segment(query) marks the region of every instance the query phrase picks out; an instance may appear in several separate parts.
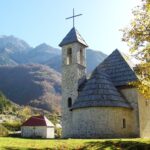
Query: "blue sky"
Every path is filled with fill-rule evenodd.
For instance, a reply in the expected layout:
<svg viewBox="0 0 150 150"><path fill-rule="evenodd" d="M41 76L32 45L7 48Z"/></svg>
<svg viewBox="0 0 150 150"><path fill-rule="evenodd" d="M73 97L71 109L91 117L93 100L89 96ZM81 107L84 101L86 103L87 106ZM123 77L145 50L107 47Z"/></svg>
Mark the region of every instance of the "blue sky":
<svg viewBox="0 0 150 150"><path fill-rule="evenodd" d="M135 7L139 2L139 0L0 0L0 23L1 21L0 30L0 35L13 35L22 39L29 43L33 47L45 42L50 45L54 47L58 47L58 45L62 39L72 27L72 20L65 20L65 18L72 15L72 8L75 8L75 13L81 13L84 15L75 19L75 26L86 41L90 48L103 51L103 52L108 54L112 52L116 47L125 52L128 48L125 43L121 42L122 33L118 30L128 25L131 19L131 9Z"/></svg>

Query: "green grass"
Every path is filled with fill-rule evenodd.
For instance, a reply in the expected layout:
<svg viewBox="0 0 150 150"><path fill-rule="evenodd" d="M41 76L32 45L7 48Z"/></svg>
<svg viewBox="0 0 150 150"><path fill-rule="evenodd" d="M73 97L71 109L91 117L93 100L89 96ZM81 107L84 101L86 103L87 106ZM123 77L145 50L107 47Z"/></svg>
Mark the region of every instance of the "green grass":
<svg viewBox="0 0 150 150"><path fill-rule="evenodd" d="M41 139L26 139L22 138L6 137L0 137L0 150L44 150L42 149L47 150L150 150L150 139L113 139L108 140L92 139L87 139L83 140L79 139L73 139L59 140Z"/></svg>

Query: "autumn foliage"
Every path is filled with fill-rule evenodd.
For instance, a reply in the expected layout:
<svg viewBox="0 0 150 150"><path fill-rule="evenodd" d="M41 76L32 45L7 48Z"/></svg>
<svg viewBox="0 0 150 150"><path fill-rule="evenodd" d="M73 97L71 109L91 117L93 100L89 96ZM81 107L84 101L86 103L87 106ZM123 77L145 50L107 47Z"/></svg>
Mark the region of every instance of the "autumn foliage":
<svg viewBox="0 0 150 150"><path fill-rule="evenodd" d="M136 82L132 83L133 85L137 87L142 94L147 98L150 98L150 0L141 0L141 5L136 7L133 11L133 17L134 17L130 24L130 26L124 29L123 30L123 41L127 42L130 47L130 50L132 54L139 62L140 63L136 66L135 70L137 73L139 80Z"/></svg>

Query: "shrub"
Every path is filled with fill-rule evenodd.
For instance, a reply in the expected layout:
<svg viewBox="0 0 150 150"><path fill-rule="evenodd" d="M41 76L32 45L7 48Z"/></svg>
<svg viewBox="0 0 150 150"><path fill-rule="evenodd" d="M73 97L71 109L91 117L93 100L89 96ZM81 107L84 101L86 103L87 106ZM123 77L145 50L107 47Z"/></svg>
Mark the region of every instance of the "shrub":
<svg viewBox="0 0 150 150"><path fill-rule="evenodd" d="M57 138L61 138L62 129L60 128L55 128L55 137Z"/></svg>
<svg viewBox="0 0 150 150"><path fill-rule="evenodd" d="M7 128L6 128L2 125L0 123L0 136L8 136L9 132Z"/></svg>
<svg viewBox="0 0 150 150"><path fill-rule="evenodd" d="M6 128L11 131L19 131L20 129L21 123L17 121L12 121L14 122L5 122L1 124Z"/></svg>

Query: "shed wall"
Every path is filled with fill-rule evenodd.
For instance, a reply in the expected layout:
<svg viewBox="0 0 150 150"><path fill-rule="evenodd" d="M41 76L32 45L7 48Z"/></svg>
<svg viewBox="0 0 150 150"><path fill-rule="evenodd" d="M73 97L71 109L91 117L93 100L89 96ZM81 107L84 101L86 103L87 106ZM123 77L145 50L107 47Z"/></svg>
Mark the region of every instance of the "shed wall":
<svg viewBox="0 0 150 150"><path fill-rule="evenodd" d="M22 137L30 137L45 138L53 138L54 136L54 128L52 129L47 129L47 127L45 126L34 126L36 127L30 126L22 126L21 129L21 133Z"/></svg>
<svg viewBox="0 0 150 150"><path fill-rule="evenodd" d="M47 127L47 138L54 138L55 136L54 132L55 133L54 131L54 127Z"/></svg>

